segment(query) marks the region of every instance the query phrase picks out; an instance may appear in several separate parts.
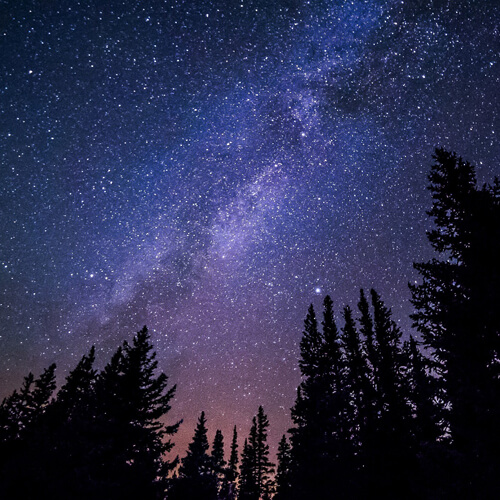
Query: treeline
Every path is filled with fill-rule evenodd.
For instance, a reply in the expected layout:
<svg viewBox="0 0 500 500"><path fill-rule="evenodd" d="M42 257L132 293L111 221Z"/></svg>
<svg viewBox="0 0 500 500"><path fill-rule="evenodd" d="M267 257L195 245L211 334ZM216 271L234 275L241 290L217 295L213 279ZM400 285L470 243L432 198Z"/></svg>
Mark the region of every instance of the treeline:
<svg viewBox="0 0 500 500"><path fill-rule="evenodd" d="M175 434L180 422L168 426L159 419L170 411L170 402L175 393L175 386L169 389L166 374L156 375L157 362L147 329L143 328L134 338L131 344L124 342L101 372L94 370L95 348L81 359L55 397L55 365L50 365L37 380L29 373L20 390L5 398L0 407L0 498L35 499L41 498L60 499L150 499L163 498L169 472L177 465L177 461L166 461L164 455L174 446L168 437Z"/></svg>
<svg viewBox="0 0 500 500"><path fill-rule="evenodd" d="M36 380L29 374L21 389L4 400L0 407L0 486L3 498L66 498L121 499L288 500L366 498L500 498L500 182L477 187L474 167L452 153L437 149L429 178L433 204L429 214L435 226L427 235L439 258L415 265L422 283L410 285L415 312L412 317L419 336L403 340L401 332L377 291L361 292L356 310L344 306L338 327L331 298L326 296L320 320L311 305L305 318L299 361L302 378L291 413L292 427L279 443L276 465L270 462L267 440L269 420L260 406L241 451L235 426L227 462L224 455L224 438L218 429L211 447L208 441L205 413L201 413L185 458L166 462L165 455L174 446L170 440L180 423L163 424L175 391L164 374L156 375L157 364L147 329L141 330L130 344L124 342L101 373L93 369L94 349L84 356L55 397L54 367L50 367Z"/></svg>

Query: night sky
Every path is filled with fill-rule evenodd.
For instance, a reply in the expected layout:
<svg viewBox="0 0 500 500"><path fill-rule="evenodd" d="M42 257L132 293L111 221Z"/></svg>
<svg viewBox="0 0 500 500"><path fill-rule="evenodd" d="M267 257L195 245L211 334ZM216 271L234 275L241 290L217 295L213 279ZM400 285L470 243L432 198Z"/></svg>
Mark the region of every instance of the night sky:
<svg viewBox="0 0 500 500"><path fill-rule="evenodd" d="M270 438L273 448L290 423L290 411L300 377L298 358L303 319L311 301L320 313L323 296L330 293L339 312L346 302L355 308L360 288L376 287L407 336L411 327L408 282L418 278L411 263L433 256L425 237L431 200L426 180L435 146L444 146L476 164L481 184L499 174L500 14L498 1L230 1L154 1L2 0L0 4L0 398L21 385L23 376L57 362L59 382L94 343L99 368L117 347L146 324L152 333L161 368L179 388L168 421L184 417L174 451L182 455L201 411L206 410L211 440L217 427L222 429L227 443L236 423L242 443L260 403L271 420Z"/></svg>

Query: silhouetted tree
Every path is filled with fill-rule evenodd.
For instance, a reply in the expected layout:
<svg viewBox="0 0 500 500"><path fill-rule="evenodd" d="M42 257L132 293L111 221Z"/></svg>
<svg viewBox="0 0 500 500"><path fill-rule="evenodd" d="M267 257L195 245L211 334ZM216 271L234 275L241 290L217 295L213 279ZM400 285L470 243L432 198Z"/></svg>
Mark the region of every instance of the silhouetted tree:
<svg viewBox="0 0 500 500"><path fill-rule="evenodd" d="M148 331L145 327L134 337L132 344L124 343L99 375L93 367L96 349L91 350L68 375L55 400L50 400L55 387L55 365L50 366L36 381L30 373L21 390L5 400L0 408L1 440L0 480L3 498L62 498L106 500L135 498L154 499L163 495L166 474L176 464L164 460L164 454L174 446L167 438L176 432L179 423L169 426L160 420L168 413L175 388L167 389L167 376L162 373L156 375L157 363ZM8 466L2 459L8 455Z"/></svg>
<svg viewBox="0 0 500 500"><path fill-rule="evenodd" d="M319 330L314 310L310 305L304 324L303 336L301 342L301 357L299 361L303 379L297 391L297 398L292 411L292 419L295 425L290 431L292 447L292 491L295 498L328 498L335 483L336 492L340 496L343 487L348 488L344 472L349 459L350 439L347 420L349 411L348 393L344 384L345 366L338 331L333 318L333 309L330 297L326 297L324 302L323 331ZM344 482L338 483L336 474L343 477Z"/></svg>
<svg viewBox="0 0 500 500"><path fill-rule="evenodd" d="M91 481L95 451L98 445L94 427L95 416L98 410L96 406L95 395L95 386L97 379L97 371L93 367L96 349L92 347L88 355L84 355L77 365L68 375L65 383L59 391L56 399L47 412L43 422L43 426L39 429L35 438L39 445L39 455L44 464L41 479L42 484L38 483L37 488L53 500L71 497L75 499L88 497L94 495Z"/></svg>
<svg viewBox="0 0 500 500"><path fill-rule="evenodd" d="M254 426L256 424L257 431L255 445L255 468L256 484L260 495L262 496L269 495L271 485L270 482L270 476L275 466L269 461L269 447L267 441L269 422L267 415L265 414L262 406L259 406L257 415L254 421Z"/></svg>
<svg viewBox="0 0 500 500"><path fill-rule="evenodd" d="M413 440L416 446L420 446L435 442L437 438L441 435L441 430L439 426L439 412L437 407L434 402L436 381L428 372L426 368L427 361L418 348L418 343L411 335L409 341L405 342L404 349L407 366L406 378L409 398L412 408L412 420L411 428Z"/></svg>
<svg viewBox="0 0 500 500"><path fill-rule="evenodd" d="M88 355L84 355L75 368L68 375L64 384L58 393L55 405L58 411L63 413L68 418L76 417L82 413L87 413L95 395L95 386L97 379L97 371L93 367L95 359L95 347L93 346L90 350Z"/></svg>
<svg viewBox="0 0 500 500"><path fill-rule="evenodd" d="M22 439L24 433L28 431L41 417L46 410L50 403L50 399L56 387L55 380L55 371L56 365L52 364L49 368L45 369L38 379L35 379L31 372L25 377L23 384L19 392L16 390L9 396L5 398L0 406L0 442L7 442Z"/></svg>
<svg viewBox="0 0 500 500"><path fill-rule="evenodd" d="M224 500L234 500L237 496L238 461L239 463L238 453L237 430L236 426L234 426L229 459L225 472L221 491L219 496Z"/></svg>
<svg viewBox="0 0 500 500"><path fill-rule="evenodd" d="M42 444L45 439L42 431L45 415L51 403L51 397L55 389L55 369L57 365L53 364L42 372L39 378L35 379L32 373L26 376L20 391L14 391L9 397L5 398L0 406L0 490L3 499L22 498L30 499L39 496L38 487L44 477L44 462L40 452L43 448Z"/></svg>
<svg viewBox="0 0 500 500"><path fill-rule="evenodd" d="M443 482L442 474L451 479L450 471L443 469L442 463L450 462L450 458L445 455L444 450L438 439L442 434L440 426L440 411L435 403L436 381L434 377L430 375L427 369L427 359L422 354L414 337L410 336L410 340L405 342L403 351L406 365L405 377L407 385L407 395L411 410L411 418L409 424L409 430L410 436L408 446L412 456L417 458L412 465L412 473L410 477L410 489L415 493L415 498L428 498L439 497L435 494L439 489L439 484Z"/></svg>
<svg viewBox="0 0 500 500"><path fill-rule="evenodd" d="M200 500L213 500L217 499L217 480L213 465L212 459L208 453L209 445L207 437L207 433L205 413L203 411L199 418L192 441L188 446L187 455L183 458L179 471L179 477L174 482L168 496L169 499Z"/></svg>
<svg viewBox="0 0 500 500"><path fill-rule="evenodd" d="M371 293L375 339L375 361L377 406L379 410L379 417L373 441L375 448L371 450L371 456L375 458L372 474L374 485L370 488L382 496L389 498L399 498L402 491L410 492L410 478L415 467L416 451L411 446L411 415L408 382L405 377L404 362L401 339L401 332L392 318L392 314L389 308L385 306L378 293L372 289ZM405 493L410 498L410 493Z"/></svg>
<svg viewBox="0 0 500 500"><path fill-rule="evenodd" d="M498 180L492 185L479 190L476 186L475 169L470 163L443 149L436 149L429 179L434 204L428 213L434 220L436 228L428 233L430 243L443 259L415 264L422 277L422 284L411 285L412 301L417 310L413 317L415 324L423 336L425 346L430 349L435 370L449 405L442 408L451 410L443 415L448 422L456 465L454 482L455 491L464 496L500 496L500 489L498 480L500 436L498 425L500 418L500 363L498 363L500 343L499 283L500 277L500 190Z"/></svg>
<svg viewBox="0 0 500 500"><path fill-rule="evenodd" d="M276 477L276 494L273 498L276 500L289 500L291 497L291 447L285 435L283 435L278 446L278 450L277 457L278 463Z"/></svg>
<svg viewBox="0 0 500 500"><path fill-rule="evenodd" d="M98 449L97 457L101 464L101 469L97 474L97 481L102 491L111 490L114 498L121 494L123 498L133 498L139 496L143 498L155 498L165 487L165 476L176 464L164 460L164 454L172 449L173 443L167 438L176 432L179 424L169 425L159 420L171 410L170 402L175 393L176 387L167 389L168 377L163 373L155 376L158 363L151 343L149 331L144 327L133 339L132 345L125 341L122 347L118 349L96 381L96 394L97 410L95 431L103 438Z"/></svg>
<svg viewBox="0 0 500 500"><path fill-rule="evenodd" d="M343 313L345 323L342 338L346 360L347 367L345 384L349 392L350 402L350 433L352 442L355 450L360 449L362 436L365 434L366 422L368 410L367 408L370 403L371 388L369 374L366 358L363 352L360 337L350 307L345 306Z"/></svg>
<svg viewBox="0 0 500 500"><path fill-rule="evenodd" d="M329 479L323 473L325 463L323 459L328 447L325 441L325 430L318 424L318 420L325 421L326 413L326 395L324 390L321 369L324 365L323 361L324 353L324 338L319 330L314 308L310 304L304 323L303 335L300 344L300 354L299 365L303 378L297 390L297 397L291 412L294 427L289 430L291 436L292 450L292 477L294 498L306 498L307 496L321 498L321 492L329 488L324 483Z"/></svg>
<svg viewBox="0 0 500 500"><path fill-rule="evenodd" d="M217 429L213 442L211 456L213 470L217 483L217 491L221 491L222 483L224 478L226 461L224 459L224 447L222 431Z"/></svg>
<svg viewBox="0 0 500 500"><path fill-rule="evenodd" d="M359 320L361 326L360 331L364 338L365 350L371 373L370 376L373 386L378 386L378 377L377 368L379 364L378 355L375 340L375 336L373 320L370 311L368 301L362 288L360 291L360 299L358 303L358 308L361 313Z"/></svg>
<svg viewBox="0 0 500 500"><path fill-rule="evenodd" d="M259 500L259 491L257 485L255 470L255 459L256 425L252 425L250 441L245 439L241 458L240 477L240 482L238 500Z"/></svg>

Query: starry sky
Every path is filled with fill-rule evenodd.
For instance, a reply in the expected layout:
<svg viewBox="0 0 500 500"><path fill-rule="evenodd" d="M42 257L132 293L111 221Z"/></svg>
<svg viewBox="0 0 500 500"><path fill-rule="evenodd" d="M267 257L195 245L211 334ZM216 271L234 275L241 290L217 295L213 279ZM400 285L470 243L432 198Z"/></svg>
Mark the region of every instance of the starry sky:
<svg viewBox="0 0 500 500"><path fill-rule="evenodd" d="M356 305L359 288L377 288L407 336L411 330L408 282L417 279L411 263L432 257L425 235L431 199L425 185L435 146L452 149L476 165L480 183L499 175L500 15L498 1L294 0L145 0L141 1L1 0L0 15L0 398L13 391L30 369L36 374L55 361L60 381L94 343L97 349L97 365L102 367L119 344L146 324L152 333L162 370L179 386L169 419L184 418L174 450L182 455L201 409L207 412L210 440L220 427L229 443L233 424L244 438L260 403L271 422L269 438L273 447L290 424L290 412L299 380L298 347L307 306L312 302L320 313L323 296L330 293L339 313L344 304Z"/></svg>

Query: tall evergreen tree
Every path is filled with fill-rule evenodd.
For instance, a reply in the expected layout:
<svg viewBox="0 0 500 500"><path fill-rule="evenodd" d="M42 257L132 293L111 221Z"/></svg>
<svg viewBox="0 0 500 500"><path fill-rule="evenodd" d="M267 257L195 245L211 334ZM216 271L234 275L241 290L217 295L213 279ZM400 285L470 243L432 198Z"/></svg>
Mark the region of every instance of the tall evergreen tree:
<svg viewBox="0 0 500 500"><path fill-rule="evenodd" d="M392 312L384 303L377 292L372 289L371 294L373 313L373 321L376 344L376 353L377 393L379 416L374 443L376 447L376 459L373 470L376 486L380 495L389 498L399 498L402 491L409 493L411 480L415 468L416 452L411 445L411 412L409 402L409 389L403 366L404 358L402 350L401 332L392 318Z"/></svg>
<svg viewBox="0 0 500 500"><path fill-rule="evenodd" d="M225 474L225 468L226 462L224 459L224 445L222 431L217 429L212 446L211 457L213 472L215 476L217 484L217 491L221 490Z"/></svg>
<svg viewBox="0 0 500 500"><path fill-rule="evenodd" d="M164 487L163 477L175 464L163 460L164 454L172 449L173 443L167 438L176 432L179 424L168 425L159 420L171 410L170 402L175 393L176 387L167 389L168 377L163 373L155 376L158 364L148 331L145 326L133 339L132 344L125 342L102 375L99 381L106 387L115 388L116 392L100 394L107 400L105 407L109 412L118 442L112 442L125 461L127 481L120 480L128 495L136 494L146 498L149 494L153 499Z"/></svg>
<svg viewBox="0 0 500 500"><path fill-rule="evenodd" d="M259 491L257 485L255 470L255 445L250 443L256 443L256 425L252 425L251 435L254 434L249 440L245 438L241 459L240 476L240 480L238 500L259 500Z"/></svg>
<svg viewBox="0 0 500 500"><path fill-rule="evenodd" d="M43 457L44 464L42 476L43 485L39 483L38 489L54 500L61 498L82 498L94 495L94 491L89 488L89 477L92 477L93 462L95 458L95 448L98 440L94 438L94 423L97 410L95 402L95 386L97 379L97 371L93 367L96 349L92 347L88 355L84 355L77 365L68 375L65 383L59 391L56 399L47 412L40 434L43 434L43 439L37 438L39 449L39 455Z"/></svg>
<svg viewBox="0 0 500 500"><path fill-rule="evenodd" d="M304 321L304 329L302 338L300 344L301 357L299 361L299 366L304 377L316 377L320 372L324 356L324 341L322 333L319 331L316 316L313 305L311 304L308 310L308 312Z"/></svg>
<svg viewBox="0 0 500 500"><path fill-rule="evenodd" d="M404 405L401 369L401 332L392 318L392 313L385 305L376 291L372 289L371 293L374 316L374 326L377 345L377 370L378 376L377 380L378 394L385 412L383 413L392 414L397 411L402 412L400 416L404 416Z"/></svg>
<svg viewBox="0 0 500 500"><path fill-rule="evenodd" d="M230 456L228 464L228 478L230 482L235 482L238 476L238 467L237 469L239 459L238 458L238 450L237 433L237 429L234 425L231 447Z"/></svg>
<svg viewBox="0 0 500 500"><path fill-rule="evenodd" d="M295 498L328 498L335 483L336 491L340 494L336 474L345 478L344 469L346 465L349 446L349 440L347 420L348 414L348 397L344 384L344 375L345 369L338 330L333 317L333 307L331 299L327 296L324 301L324 309L322 325L323 329L319 330L313 306L309 308L304 324L303 337L301 343L301 357L299 361L303 378L297 392L297 398L292 411L292 419L295 425L290 431L292 447L292 490Z"/></svg>
<svg viewBox="0 0 500 500"><path fill-rule="evenodd" d="M328 446L337 450L334 456L340 458L346 437L347 429L346 419L347 415L348 397L345 389L344 382L346 367L341 348L342 343L339 332L334 319L333 302L328 294L323 301L324 308L322 325L324 344L324 352L322 356L322 364L319 375L326 404L325 415L326 419L323 424L329 441Z"/></svg>
<svg viewBox="0 0 500 500"><path fill-rule="evenodd" d="M229 459L227 467L224 475L220 498L224 500L234 500L237 496L238 461L239 462L238 452L237 429L234 425Z"/></svg>
<svg viewBox="0 0 500 500"><path fill-rule="evenodd" d="M497 285L500 279L500 206L498 181L491 187L477 188L474 167L452 153L437 148L429 179L434 204L428 214L433 218L436 228L428 234L430 243L443 259L415 264L422 277L422 284L410 286L412 293L412 301L417 310L413 316L416 326L422 334L425 346L430 349L437 373L451 410L447 416L453 449L456 456L456 489L467 496L500 494L497 477L500 464L497 451L500 446L500 439L497 427L500 419L500 370L498 361L500 342L500 315L498 311L500 292Z"/></svg>
<svg viewBox="0 0 500 500"><path fill-rule="evenodd" d="M272 473L274 466L269 459L269 447L267 440L269 421L264 411L262 406L259 406L258 413L253 419L248 440L245 441L245 445L243 450L240 474L240 499L257 499L270 495L271 485L270 474Z"/></svg>
<svg viewBox="0 0 500 500"><path fill-rule="evenodd" d="M350 395L350 403L351 412L350 416L351 428L350 434L355 449L361 445L361 437L364 435L367 421L369 398L371 391L370 379L366 360L357 328L351 310L349 306L345 306L343 313L345 324L342 338L346 360L347 369L346 380L345 384L349 391Z"/></svg>
<svg viewBox="0 0 500 500"><path fill-rule="evenodd" d="M426 359L419 350L417 341L411 335L409 341L405 342L404 350L407 364L407 379L409 400L412 406L412 432L413 440L417 446L428 445L435 442L442 432L439 426L439 412L434 402L435 388L435 379L428 372L426 368L427 363Z"/></svg>
<svg viewBox="0 0 500 500"><path fill-rule="evenodd" d="M260 495L268 494L270 486L270 475L274 468L274 466L269 459L269 446L267 442L269 423L268 417L264 412L263 406L259 406L256 418L257 430L255 448L255 474L257 487Z"/></svg>
<svg viewBox="0 0 500 500"><path fill-rule="evenodd" d="M292 419L295 426L289 430L291 436L293 459L293 491L296 499L308 497L306 496L321 498L322 491L327 490L326 477L322 472L324 465L324 456L328 451L328 446L325 442L325 430L321 425L317 425L318 420L325 421L326 401L323 381L324 379L321 369L325 366L324 359L324 338L319 329L314 308L310 304L304 323L303 335L300 344L300 354L299 364L302 375L302 380L297 390L297 397L294 406L291 411Z"/></svg>

